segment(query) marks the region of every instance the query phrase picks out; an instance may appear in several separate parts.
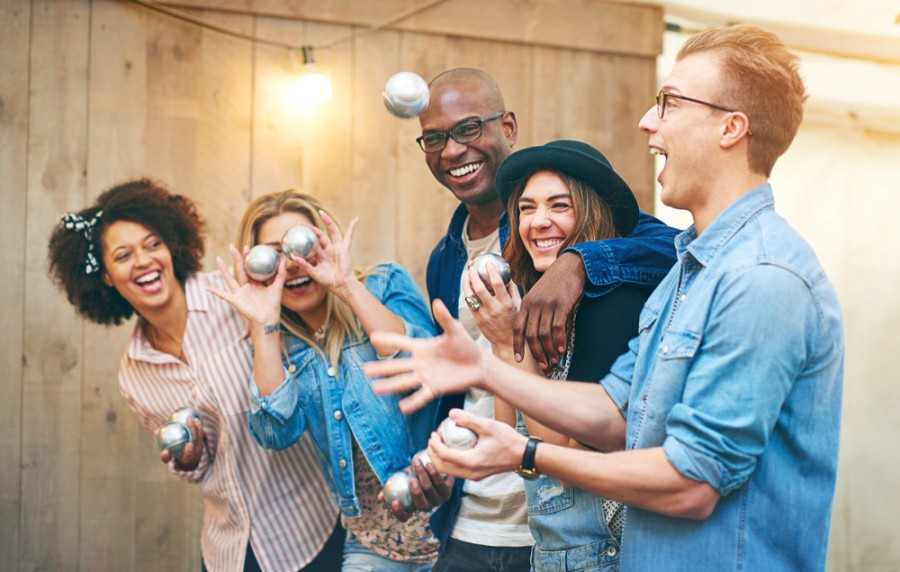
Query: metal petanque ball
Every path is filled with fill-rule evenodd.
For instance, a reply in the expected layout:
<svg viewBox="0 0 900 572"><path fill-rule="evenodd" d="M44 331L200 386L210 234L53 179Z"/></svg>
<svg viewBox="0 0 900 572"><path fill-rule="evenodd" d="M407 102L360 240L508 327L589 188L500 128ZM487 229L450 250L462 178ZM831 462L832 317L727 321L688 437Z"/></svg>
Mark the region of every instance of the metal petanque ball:
<svg viewBox="0 0 900 572"><path fill-rule="evenodd" d="M394 500L398 500L405 511L410 513L414 511L416 507L409 489L409 484L413 477L405 471L401 471L395 473L389 477L385 483L383 492L384 496L384 501L390 506Z"/></svg>
<svg viewBox="0 0 900 572"><path fill-rule="evenodd" d="M250 249L244 259L244 268L249 277L258 282L263 282L273 277L276 273L279 260L279 254L275 249L267 245L256 245Z"/></svg>
<svg viewBox="0 0 900 572"><path fill-rule="evenodd" d="M192 408L188 407L182 407L174 412L171 417L171 421L181 423L187 426L187 419L192 418L197 420L201 420L200 414Z"/></svg>
<svg viewBox="0 0 900 572"><path fill-rule="evenodd" d="M458 425L451 419L447 417L439 426L437 430L443 441L448 447L456 449L468 449L474 447L477 442L478 437L476 433L470 429Z"/></svg>
<svg viewBox="0 0 900 572"><path fill-rule="evenodd" d="M182 423L174 421L168 421L159 431L157 437L157 443L160 451L166 450L171 458L180 458L184 453L186 445L192 441L192 435L187 426Z"/></svg>
<svg viewBox="0 0 900 572"><path fill-rule="evenodd" d="M400 118L407 119L418 116L427 106L429 101L429 92L428 85L422 77L412 72L404 71L391 76L386 83L383 90L383 100L386 107L391 113Z"/></svg>
<svg viewBox="0 0 900 572"><path fill-rule="evenodd" d="M485 253L477 256L473 263L480 277L486 286L490 289L490 279L487 268L488 263L493 264L505 284L508 284L511 278L510 267L506 260L496 253Z"/></svg>
<svg viewBox="0 0 900 572"><path fill-rule="evenodd" d="M413 460L419 459L423 466L425 466L429 463L433 463L430 458L428 454L427 449L424 449L419 451L413 456Z"/></svg>
<svg viewBox="0 0 900 572"><path fill-rule="evenodd" d="M287 230L282 239L282 251L286 256L295 255L305 258L312 252L317 242L317 236L308 226L302 225L296 225Z"/></svg>

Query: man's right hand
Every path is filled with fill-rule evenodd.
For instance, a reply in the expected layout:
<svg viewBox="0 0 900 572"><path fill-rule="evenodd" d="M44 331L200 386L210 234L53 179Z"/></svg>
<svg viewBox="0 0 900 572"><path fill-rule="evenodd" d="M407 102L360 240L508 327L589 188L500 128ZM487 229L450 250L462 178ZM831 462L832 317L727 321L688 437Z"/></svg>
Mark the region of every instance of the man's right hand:
<svg viewBox="0 0 900 572"><path fill-rule="evenodd" d="M447 501L452 494L455 479L451 476L446 476L439 473L432 463L424 465L418 458L414 458L411 466L417 478L410 480L409 487L417 511L429 511ZM392 512L396 518L402 522L406 521L414 514L404 510L398 500L394 500L391 506ZM379 496L379 500L383 500L383 491Z"/></svg>

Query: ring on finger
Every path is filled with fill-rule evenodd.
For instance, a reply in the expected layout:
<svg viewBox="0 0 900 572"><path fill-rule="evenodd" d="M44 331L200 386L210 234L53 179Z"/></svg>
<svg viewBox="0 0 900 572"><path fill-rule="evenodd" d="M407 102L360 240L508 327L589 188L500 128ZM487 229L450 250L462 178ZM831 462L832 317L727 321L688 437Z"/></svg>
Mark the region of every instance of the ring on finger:
<svg viewBox="0 0 900 572"><path fill-rule="evenodd" d="M472 295L467 297L466 295L465 300L467 304L473 312L478 310L481 307L482 303L480 299L477 295Z"/></svg>

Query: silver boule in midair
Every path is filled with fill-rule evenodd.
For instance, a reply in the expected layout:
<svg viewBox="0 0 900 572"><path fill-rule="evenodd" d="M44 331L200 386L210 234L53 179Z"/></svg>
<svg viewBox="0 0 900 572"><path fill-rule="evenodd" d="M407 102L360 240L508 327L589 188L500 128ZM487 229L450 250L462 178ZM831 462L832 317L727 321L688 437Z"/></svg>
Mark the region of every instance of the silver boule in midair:
<svg viewBox="0 0 900 572"><path fill-rule="evenodd" d="M437 431L445 445L454 449L469 449L476 445L478 437L476 433L468 428L457 425L451 418L446 418L439 426Z"/></svg>
<svg viewBox="0 0 900 572"><path fill-rule="evenodd" d="M198 420L201 420L200 414L194 409L190 407L182 407L175 411L169 420L176 422L181 423L187 426L187 420L191 418Z"/></svg>
<svg viewBox="0 0 900 572"><path fill-rule="evenodd" d="M417 116L427 107L430 96L428 86L424 79L414 72L404 71L393 75L389 78L384 87L382 96L386 108L395 116L404 119L409 119Z"/></svg>
<svg viewBox="0 0 900 572"><path fill-rule="evenodd" d="M307 226L302 224L293 226L286 231L282 239L282 251L285 256L295 255L304 258L310 255L313 251L317 243L317 235Z"/></svg>
<svg viewBox="0 0 900 572"><path fill-rule="evenodd" d="M160 429L157 435L157 444L160 451L168 451L170 458L178 459L184 454L185 446L193 440L191 432L185 424L174 421L170 421L163 425Z"/></svg>
<svg viewBox="0 0 900 572"><path fill-rule="evenodd" d="M273 247L266 245L256 245L250 249L244 258L244 268L248 276L252 279L258 282L263 282L272 278L276 273L279 260L279 254Z"/></svg>
<svg viewBox="0 0 900 572"><path fill-rule="evenodd" d="M483 253L475 258L473 263L480 277L486 286L490 289L490 277L487 268L487 264L492 264L499 274L502 279L504 284L508 284L511 278L510 266L506 260L498 254L494 253Z"/></svg>
<svg viewBox="0 0 900 572"><path fill-rule="evenodd" d="M407 512L412 512L416 509L409 487L410 482L413 477L405 471L399 471L390 476L385 483L383 492L385 504L391 505L394 500L398 500L402 508Z"/></svg>

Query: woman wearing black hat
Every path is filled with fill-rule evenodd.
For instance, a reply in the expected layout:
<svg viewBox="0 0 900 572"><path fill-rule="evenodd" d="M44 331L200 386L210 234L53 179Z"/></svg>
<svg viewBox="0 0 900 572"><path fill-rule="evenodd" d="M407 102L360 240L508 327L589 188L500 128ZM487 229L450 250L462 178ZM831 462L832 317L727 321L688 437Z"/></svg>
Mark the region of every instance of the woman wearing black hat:
<svg viewBox="0 0 900 572"><path fill-rule="evenodd" d="M515 152L506 159L497 174L497 188L509 215L510 237L503 250L513 279L505 288L498 273L489 270L491 288L486 287L472 266L463 285L465 294L480 302L474 315L482 332L492 343L494 352L505 360L536 372L539 368L530 355L513 356L512 331L521 298L516 283L527 292L564 249L576 243L628 236L637 222L639 211L634 195L601 152L583 142L557 141ZM532 554L532 570L617 569L622 519L622 505L567 486L552 478L542 475L526 482L530 528L536 542ZM543 373L549 378L596 382L606 374L617 357L627 350L628 341L638 333L638 316L651 290L626 283L613 290L594 297L583 296L569 320L568 344L561 362ZM520 430L550 443L582 446L567 437L551 431L527 417L521 418L510 406L495 399L495 417L513 424L518 417Z"/></svg>

